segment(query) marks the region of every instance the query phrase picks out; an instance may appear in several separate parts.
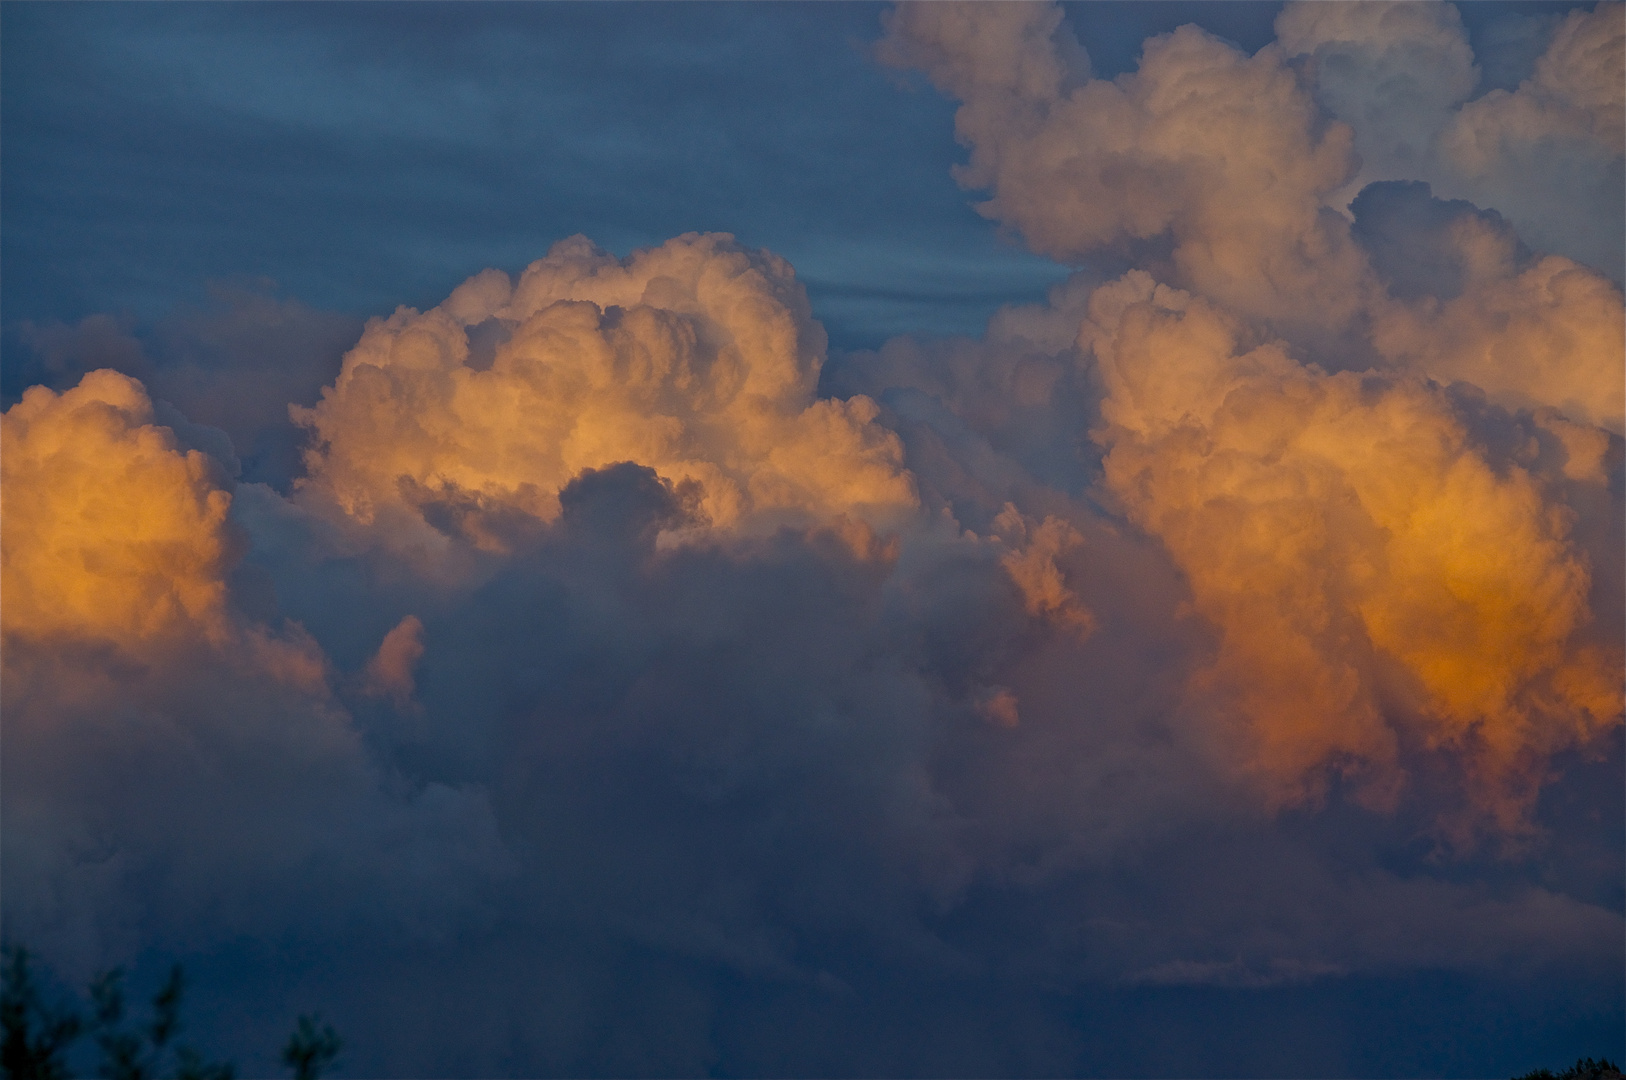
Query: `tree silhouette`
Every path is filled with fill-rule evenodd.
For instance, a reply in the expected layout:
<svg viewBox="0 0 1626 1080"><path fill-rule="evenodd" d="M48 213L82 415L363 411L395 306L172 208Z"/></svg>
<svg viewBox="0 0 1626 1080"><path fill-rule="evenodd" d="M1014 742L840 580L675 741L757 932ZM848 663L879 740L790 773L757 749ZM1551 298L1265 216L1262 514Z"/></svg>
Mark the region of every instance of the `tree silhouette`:
<svg viewBox="0 0 1626 1080"><path fill-rule="evenodd" d="M68 1073L64 1058L65 1050L82 1033L82 1018L70 1007L49 1008L41 1001L41 991L30 968L30 956L25 948L4 946L0 993L0 1067L6 1077L18 1080L66 1080Z"/></svg>
<svg viewBox="0 0 1626 1080"><path fill-rule="evenodd" d="M330 1024L320 1024L320 1015L303 1015L298 1018L296 1029L283 1049L282 1062L293 1070L295 1080L318 1080L322 1072L336 1057L342 1046L342 1041Z"/></svg>
<svg viewBox="0 0 1626 1080"><path fill-rule="evenodd" d="M177 1080L234 1080L236 1069L230 1061L210 1062L189 1045L178 1043L185 981L181 965L174 965L152 1000L152 1018L145 1026L128 1023L123 969L116 968L94 977L88 989L92 1007L89 1024L72 1005L46 1006L26 948L5 944L0 972L0 1075L7 1080L67 1080L70 1074L66 1059L67 1049L84 1034L93 1034L101 1056L98 1072L106 1080L157 1080L167 1074ZM334 1029L315 1015L301 1016L281 1056L298 1080L317 1080L335 1059L343 1043Z"/></svg>
<svg viewBox="0 0 1626 1080"><path fill-rule="evenodd" d="M108 1080L158 1080L165 1054L180 1031L180 1008L184 987L182 967L175 965L153 999L153 1019L145 1029L128 1029L124 1027L123 969L115 969L95 978L90 989L95 1011L96 1040L103 1054L99 1074ZM207 1062L191 1046L176 1046L174 1050L175 1080L234 1080L235 1066L229 1062Z"/></svg>
<svg viewBox="0 0 1626 1080"><path fill-rule="evenodd" d="M1595 1060L1588 1057L1578 1059L1574 1065L1557 1074L1545 1068L1533 1071L1513 1079L1515 1080L1622 1080L1621 1068L1606 1058Z"/></svg>

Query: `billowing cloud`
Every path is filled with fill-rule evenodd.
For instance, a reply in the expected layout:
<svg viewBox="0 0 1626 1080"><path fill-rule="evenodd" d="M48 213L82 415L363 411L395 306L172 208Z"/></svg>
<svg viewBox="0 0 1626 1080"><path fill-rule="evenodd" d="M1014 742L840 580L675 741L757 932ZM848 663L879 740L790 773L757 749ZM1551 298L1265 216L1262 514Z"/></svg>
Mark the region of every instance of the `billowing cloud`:
<svg viewBox="0 0 1626 1080"><path fill-rule="evenodd" d="M454 869L465 883L504 865L483 794L439 785L410 797L392 797L331 686L332 666L317 641L295 622L274 626L247 618L232 604L230 575L249 544L230 517L233 483L218 460L179 444L175 431L159 424L141 383L111 370L96 370L61 395L36 386L0 420L3 443L3 612L8 924L79 972L113 953L187 938L201 917L215 933L276 931L293 908L311 912L298 897L298 878L320 864L338 864L353 896L394 885L404 860ZM385 640L378 669L391 692L401 693L411 644L399 634ZM432 897L419 884L388 917L427 918L464 885Z"/></svg>
<svg viewBox="0 0 1626 1080"><path fill-rule="evenodd" d="M110 370L98 370L61 395L37 386L6 414L4 426L4 625L8 633L46 639L55 634L102 637L119 643L186 631L219 638L225 629L225 575L233 556L233 537L226 521L231 499L221 465L198 450L181 451L172 431L155 423L152 404L137 381Z"/></svg>
<svg viewBox="0 0 1626 1080"><path fill-rule="evenodd" d="M825 340L788 265L768 254L747 251L723 236L685 236L621 262L580 238L562 242L514 282L493 270L465 282L442 306L421 314L407 309L372 323L319 404L296 415L316 436L302 493L329 502L351 518L392 530L425 520L423 507L447 501L508 508L546 521L556 517L558 491L581 470L633 459L694 490L700 520L714 528L758 530L845 514L882 524L909 513L916 501L895 437L873 423L877 409L867 398L814 400Z"/></svg>
<svg viewBox="0 0 1626 1080"><path fill-rule="evenodd" d="M1521 252L1518 239L1497 215L1478 213L1467 203L1445 204L1430 198L1426 185L1377 184L1367 189L1355 204L1358 231L1368 225L1367 235L1405 230L1406 238L1391 255L1401 274L1430 281L1405 300L1380 307L1371 332L1377 351L1396 366L1424 373L1442 382L1471 382L1501 404L1514 408L1554 407L1572 419L1616 432L1626 431L1626 316L1620 291L1603 276L1560 255L1529 256ZM1385 227L1384 217L1400 219Z"/></svg>
<svg viewBox="0 0 1626 1080"><path fill-rule="evenodd" d="M1172 242L1171 260L1182 281L1244 312L1294 322L1310 311L1338 328L1360 302L1366 284L1360 253L1322 202L1353 173L1352 132L1346 124L1326 122L1276 46L1251 57L1192 25L1147 41L1139 71L1111 80L1090 79L1054 8L1036 5L927 4L902 6L890 19L880 55L890 63L921 67L941 89L964 102L956 118L956 135L971 148L970 164L956 175L963 185L993 192L979 211L1017 229L1032 249L1062 260L1077 260L1095 252L1161 240Z"/></svg>
<svg viewBox="0 0 1626 1080"><path fill-rule="evenodd" d="M1442 380L1468 379L1509 403L1550 405L1619 432L1625 382L1620 287L1565 258L1550 256L1523 267L1512 232L1466 214L1448 232L1457 290L1422 312L1394 303L1345 217L1328 208L1356 173L1356 133L1366 141L1364 179L1426 179L1435 174L1430 154L1450 108L1474 88L1473 60L1454 9L1425 5L1309 5L1285 9L1278 28L1283 40L1250 57L1193 26L1148 41L1139 70L1111 81L1089 79L1054 11L1036 5L906 5L891 19L882 57L924 69L942 89L961 100L956 133L972 150L960 183L992 191L981 212L1016 228L1036 251L1072 261L1140 242L1169 244L1168 263L1149 262L1170 280L1315 351L1323 367L1363 367L1380 358ZM1617 7L1567 21L1551 50L1591 48L1578 82L1619 75ZM1600 104L1590 130L1608 130L1612 115ZM1306 76L1287 61L1294 53L1313 57ZM1551 51L1537 67L1551 80L1559 62ZM1619 226L1587 229L1588 236L1616 237ZM1012 84L1003 71L1039 72ZM1620 148L1602 143L1618 166Z"/></svg>
<svg viewBox="0 0 1626 1080"><path fill-rule="evenodd" d="M1477 75L1454 9L1411 5L1289 7L1277 24L1282 41L1250 57L1191 26L1148 42L1137 73L1094 81L1054 9L1024 5L905 5L889 21L882 57L919 68L962 102L956 131L972 152L960 182L993 192L981 211L1017 228L1035 250L1070 259L1161 237L1171 244L1169 261L1094 290L1077 357L1104 391L1093 437L1104 449L1102 483L1132 520L1160 539L1191 582L1195 608L1220 629L1218 658L1192 676L1193 689L1222 690L1245 720L1239 733L1215 715L1220 741L1294 802L1321 790L1327 768L1369 774L1366 796L1384 804L1401 781L1403 744L1465 749L1476 800L1509 829L1523 821L1551 753L1619 723L1618 654L1584 641L1591 618L1588 553L1570 542L1566 495L1530 469L1538 450L1496 460L1433 380L1470 383L1507 408L1531 408L1566 477L1603 480L1602 459L1625 410L1622 299L1614 283L1562 256L1531 257L1498 216L1432 199L1426 185L1375 187L1356 201L1356 230L1326 204L1354 173L1353 136L1384 169L1426 168L1436 132L1474 88ZM1554 56L1592 40L1591 64L1608 71L1610 11L1566 21L1534 79L1554 81ZM1291 54L1314 54L1303 74L1285 61Z"/></svg>
<svg viewBox="0 0 1626 1080"><path fill-rule="evenodd" d="M295 299L277 296L270 282L209 283L204 305L184 305L152 326L142 326L131 316L90 315L76 323L23 324L19 336L29 350L11 359L12 376L66 390L91 370L108 366L140 380L161 411L172 405L181 416L164 415L164 423L186 422L218 429L230 438L230 459L222 461L246 479L285 488L300 469L301 433L288 418L288 404L313 404L321 388L334 380L342 353L354 343L362 325L360 319L311 308Z"/></svg>
<svg viewBox="0 0 1626 1080"><path fill-rule="evenodd" d="M1276 25L1285 52L1304 58L1317 96L1332 115L1354 125L1362 167L1360 181L1346 191L1349 197L1371 180L1419 180L1431 182L1442 195L1498 208L1533 244L1583 261L1622 280L1624 257L1619 243L1626 192L1626 122L1620 96L1621 73L1626 64L1626 6L1605 1L1588 10L1574 9L1562 19L1530 74L1513 89L1494 88L1474 98L1480 76L1460 19L1451 4L1287 4Z"/></svg>
<svg viewBox="0 0 1626 1080"><path fill-rule="evenodd" d="M1428 178L1438 132L1451 122L1454 110L1472 95L1481 77L1458 10L1450 4L1371 3L1347 4L1289 3L1275 21L1279 44L1286 56L1303 58L1318 102L1332 115L1352 125L1361 172L1348 196L1375 180Z"/></svg>
<svg viewBox="0 0 1626 1080"><path fill-rule="evenodd" d="M1105 484L1135 521L1161 538L1191 581L1196 610L1221 628L1219 655L1193 682L1234 697L1250 728L1243 757L1295 800L1326 781L1317 770L1380 765L1370 797L1387 799L1402 740L1466 749L1477 798L1489 805L1504 826L1518 825L1554 749L1588 741L1617 721L1619 658L1583 644L1590 581L1585 556L1568 541L1568 514L1524 466L1488 459L1441 391L1417 379L1306 370L1274 342L1244 345L1240 325L1203 301L1134 273L1096 293L1085 334L1108 392L1102 404Z"/></svg>
<svg viewBox="0 0 1626 1080"><path fill-rule="evenodd" d="M77 977L107 963L170 955L215 965L240 1015L228 1022L270 1044L283 1033L265 1003L320 1004L347 1034L358 1069L383 1074L1056 1073L1142 1069L1188 1002L1243 1002L1263 1017L1232 1071L1268 1072L1295 1001L1429 1000L1446 1013L1490 987L1516 1001L1533 985L1572 1011L1619 1012L1619 814L1621 756L1623 311L1620 289L1576 250L1550 254L1527 213L1449 186L1443 169L1470 122L1514 148L1524 127L1608 152L1609 105L1588 89L1612 61L1609 5L1568 17L1518 88L1484 92L1459 17L1445 6L1288 6L1275 43L1249 54L1193 26L1151 39L1136 72L1100 80L1057 7L923 3L889 14L879 53L960 99L961 180L1035 251L1084 266L1041 303L1002 308L979 339L897 337L873 352L832 355L790 265L721 234L688 234L620 259L572 237L518 275L478 273L436 306L371 320L335 370L323 344L340 320L261 296L167 335L106 317L30 331L55 388L31 388L0 422L6 925ZM269 432L272 384L306 437L300 474L270 485L241 471L240 442ZM282 375L253 374L248 327L275 325L312 347ZM1475 166L1513 186L1525 151L1497 151ZM207 370L223 401L184 400L182 372Z"/></svg>

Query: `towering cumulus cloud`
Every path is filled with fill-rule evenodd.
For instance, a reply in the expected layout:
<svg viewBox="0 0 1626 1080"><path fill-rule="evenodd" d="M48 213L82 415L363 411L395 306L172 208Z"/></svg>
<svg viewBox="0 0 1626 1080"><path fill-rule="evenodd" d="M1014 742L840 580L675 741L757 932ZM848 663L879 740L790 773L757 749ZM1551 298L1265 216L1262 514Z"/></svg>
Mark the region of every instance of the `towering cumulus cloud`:
<svg viewBox="0 0 1626 1080"><path fill-rule="evenodd" d="M1322 766L1376 770L1369 797L1391 798L1398 747L1407 736L1424 745L1465 748L1475 791L1506 827L1520 824L1553 749L1588 741L1618 717L1618 660L1584 644L1590 582L1586 557L1569 542L1568 516L1525 466L1488 461L1444 393L1416 378L1324 373L1298 365L1277 342L1245 346L1238 323L1204 301L1136 273L1096 292L1083 334L1108 394L1102 403L1105 483L1135 521L1162 539L1191 582L1196 608L1222 630L1217 660L1195 676L1195 686L1225 688L1249 723L1244 758L1293 800L1320 783Z"/></svg>
<svg viewBox="0 0 1626 1080"><path fill-rule="evenodd" d="M371 324L318 406L298 416L316 435L304 488L359 520L421 521L432 506L506 507L549 521L557 515L559 490L580 471L630 459L648 465L668 480L696 488L700 515L715 528L756 530L847 513L883 524L915 505L896 437L874 424L876 408L868 399L814 400L825 338L787 264L769 254L745 251L726 237L688 235L620 262L580 238L562 242L514 282L495 270L465 282L442 306L421 314L407 309Z"/></svg>
<svg viewBox="0 0 1626 1080"><path fill-rule="evenodd" d="M1170 280L1318 351L1322 366L1365 364L1371 353L1346 340L1354 324L1376 323L1375 345L1387 358L1444 379L1466 378L1511 399L1556 405L1621 430L1620 290L1598 273L1556 255L1520 267L1511 241L1470 223L1434 234L1459 266L1456 290L1426 306L1453 305L1442 318L1418 318L1392 300L1344 218L1331 205L1356 173L1355 130L1318 109L1312 90L1279 44L1249 56L1191 25L1147 42L1140 70L1111 81L1093 79L1055 11L1038 5L931 5L900 9L880 50L885 60L922 67L941 88L964 101L955 126L972 153L960 182L992 191L980 211L1018 229L1035 250L1067 261L1139 244L1170 245ZM1422 135L1406 130L1434 99L1450 102L1472 81L1464 72L1442 93L1411 92L1413 78L1390 79L1388 68L1434 50L1462 63L1467 52L1455 14L1447 9L1312 4L1283 11L1284 43L1309 52L1319 36L1344 44L1345 52L1319 66L1338 116L1364 125L1374 117L1401 127L1372 136L1396 144L1372 152L1393 166L1375 178L1428 180L1430 172L1397 173ZM1603 5L1586 25L1601 37L1588 62L1602 72L1619 71L1619 5ZM1619 194L1619 115L1600 105L1586 129L1618 171L1604 194ZM1538 189L1567 175L1561 158L1524 163L1523 189ZM1583 21L1572 15L1540 67L1553 70ZM1393 51L1355 48L1343 34L1397 42ZM1517 341L1489 340L1510 324ZM1412 105L1403 109L1382 95L1398 95ZM1608 224L1587 234L1619 235Z"/></svg>
<svg viewBox="0 0 1626 1080"><path fill-rule="evenodd" d="M478 273L436 306L372 319L314 405L293 406L303 468L282 490L247 481L230 438L163 401L168 358L107 318L37 334L79 385L27 390L0 423L5 928L76 978L114 963L201 965L221 985L220 1041L274 1046L286 1015L318 1004L344 1031L356 1071L378 1075L1490 1073L1525 1061L1383 1057L1370 1032L1402 1014L1433 1054L1469 1013L1508 1030L1619 1033L1626 384L1620 267L1622 7L1608 2L1541 23L1525 70L1488 89L1457 10L1438 4L1289 4L1257 52L1188 25L1146 40L1137 70L1105 80L1053 5L926 3L888 12L877 56L952 95L980 212L1076 272L1042 303L1001 308L980 340L898 337L872 352L833 352L790 265L721 234L687 234L619 259L575 236L517 275ZM263 372L209 419L288 451L259 394ZM1235 1057L1166 1057L1171 1029ZM241 364L219 363L211 384L228 398Z"/></svg>
<svg viewBox="0 0 1626 1080"><path fill-rule="evenodd" d="M1168 238L1181 280L1248 313L1294 321L1307 309L1335 326L1350 317L1370 286L1346 229L1323 205L1323 197L1343 184L1351 172L1351 130L1323 119L1276 47L1251 58L1191 25L1148 42L1139 72L1113 81L1090 79L1088 63L1063 26L1059 9L1035 5L930 4L903 7L892 17L881 55L890 62L922 67L940 88L965 102L956 118L957 136L971 147L971 163L958 174L962 184L992 191L980 212L1016 227L1034 250L1067 261L1098 250Z"/></svg>
<svg viewBox="0 0 1626 1080"><path fill-rule="evenodd" d="M1132 520L1162 541L1191 584L1195 608L1220 631L1217 658L1192 676L1193 692L1217 692L1243 721L1229 749L1289 803L1323 791L1328 769L1365 776L1363 791L1380 805L1394 796L1404 746L1460 749L1473 800L1506 829L1522 824L1553 750L1588 743L1619 720L1619 648L1590 631L1590 557L1570 538L1574 511L1530 455L1497 455L1476 425L1507 425L1507 414L1472 420L1434 380L1471 382L1500 404L1533 409L1567 476L1601 479L1609 432L1623 429L1621 291L1600 274L1561 256L1528 257L1498 216L1431 199L1427 187L1361 196L1354 228L1330 203L1355 172L1354 145L1368 143L1380 177L1427 165L1451 112L1473 89L1472 57L1453 8L1406 5L1289 5L1278 22L1283 42L1249 56L1191 26L1148 42L1137 73L1095 81L1056 11L1039 5L905 5L890 20L882 58L921 69L962 102L956 131L972 152L960 182L992 191L981 212L1017 227L1035 250L1069 259L1163 238L1171 260L1096 290L1077 347L1099 388L1104 485ZM1566 20L1523 93L1554 101L1561 57L1593 45L1571 82L1588 87L1592 67L1618 75L1618 6ZM1608 148L1619 120L1598 95L1565 89L1588 136ZM1423 260L1446 271L1423 283L1386 281L1382 270ZM1340 120L1325 115L1289 51L1316 55L1308 71ZM1387 243L1380 261L1360 241Z"/></svg>

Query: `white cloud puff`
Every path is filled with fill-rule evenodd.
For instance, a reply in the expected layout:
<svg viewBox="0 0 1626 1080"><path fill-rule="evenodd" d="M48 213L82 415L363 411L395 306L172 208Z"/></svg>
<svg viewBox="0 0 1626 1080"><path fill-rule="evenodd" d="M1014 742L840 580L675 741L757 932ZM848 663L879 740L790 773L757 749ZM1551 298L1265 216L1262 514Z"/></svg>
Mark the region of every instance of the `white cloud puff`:
<svg viewBox="0 0 1626 1080"><path fill-rule="evenodd" d="M1138 71L1112 80L1087 80L1065 62L1057 9L1031 4L905 4L891 16L881 55L891 63L923 68L939 87L964 102L956 118L957 137L971 148L970 164L956 175L963 185L992 191L981 213L1017 228L1033 251L1073 261L1098 251L1169 236L1181 281L1243 312L1292 322L1311 315L1336 327L1351 317L1366 288L1362 259L1342 227L1324 214L1324 199L1353 173L1352 131L1343 123L1327 124L1278 47L1270 46L1251 57L1192 25L1147 41ZM1012 85L1002 73L1014 69L1033 74Z"/></svg>
<svg viewBox="0 0 1626 1080"><path fill-rule="evenodd" d="M440 307L421 313L405 309L370 325L319 404L295 414L315 435L301 495L333 505L356 521L424 531L418 506L448 496L516 510L546 522L557 516L557 492L580 471L626 460L648 465L670 481L693 486L699 514L715 529L755 531L847 514L883 526L907 518L917 501L895 437L874 423L877 407L867 399L814 399L826 341L788 264L770 254L745 250L725 236L691 234L619 261L580 238L563 241L514 282L491 270L461 285Z"/></svg>

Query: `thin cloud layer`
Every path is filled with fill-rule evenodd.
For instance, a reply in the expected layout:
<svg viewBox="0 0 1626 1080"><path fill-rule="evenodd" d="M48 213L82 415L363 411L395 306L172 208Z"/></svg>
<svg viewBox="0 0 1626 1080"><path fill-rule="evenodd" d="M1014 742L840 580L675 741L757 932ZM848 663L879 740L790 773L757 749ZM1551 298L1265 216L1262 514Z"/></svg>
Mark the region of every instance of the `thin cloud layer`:
<svg viewBox="0 0 1626 1080"><path fill-rule="evenodd" d="M1538 130L1619 170L1618 117L1593 89L1619 63L1618 4L1568 16L1518 89L1483 92L1460 20L1450 6L1288 6L1273 43L1250 55L1192 25L1147 41L1139 70L1103 81L1054 6L921 4L890 13L878 54L952 94L982 211L1050 258L1086 265L1039 304L1001 308L980 339L911 337L835 357L789 263L721 234L687 234L620 259L571 237L518 275L478 273L436 306L371 320L317 398L318 357L283 374L304 443L301 473L279 487L242 478L238 438L272 438L262 375L212 363L216 416L155 397L182 344L104 317L32 331L43 365L77 386L30 389L0 422L6 928L76 977L116 961L200 958L225 979L224 1029L273 1041L265 1002L322 1000L365 1070L380 1074L1077 1073L1156 1061L1171 1021L1235 1046L1234 1057L1167 1063L1166 1071L1279 1069L1293 1001L1417 1000L1435 1025L1483 991L1522 1024L1548 1007L1618 1025L1621 854L1598 809L1620 805L1624 306L1619 287L1578 248L1550 254L1529 208L1464 194L1460 131L1482 131L1474 192L1537 190L1518 132ZM1339 1061L1293 1058L1293 1070L1441 1071L1347 1047ZM324 318L274 302L245 307L319 337ZM1241 1022L1178 1020L1190 1000L1242 1009Z"/></svg>

